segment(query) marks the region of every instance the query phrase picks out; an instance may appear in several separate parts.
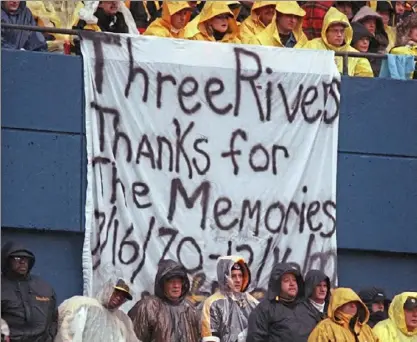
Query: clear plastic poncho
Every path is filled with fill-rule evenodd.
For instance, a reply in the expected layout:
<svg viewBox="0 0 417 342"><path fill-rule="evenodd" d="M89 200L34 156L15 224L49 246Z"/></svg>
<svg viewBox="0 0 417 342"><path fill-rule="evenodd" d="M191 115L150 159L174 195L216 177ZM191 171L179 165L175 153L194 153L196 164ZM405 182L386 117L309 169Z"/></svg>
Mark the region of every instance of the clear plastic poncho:
<svg viewBox="0 0 417 342"><path fill-rule="evenodd" d="M58 332L54 342L140 342L134 332L131 320L125 313L118 309L110 311L105 306L109 301L114 291L116 280L109 280L104 284L102 289L98 294L96 298L92 298L83 296L75 296L63 302L58 309L59 313Z"/></svg>
<svg viewBox="0 0 417 342"><path fill-rule="evenodd" d="M220 342L246 342L248 319L250 314L259 302L247 292L250 282L251 277L249 268L242 257L234 256L227 256L218 258L217 267L217 274L219 286L219 291L205 300L202 312L202 336L204 340ZM243 275L243 281L240 293L232 290L233 283L231 277L232 268L234 264L240 264Z"/></svg>

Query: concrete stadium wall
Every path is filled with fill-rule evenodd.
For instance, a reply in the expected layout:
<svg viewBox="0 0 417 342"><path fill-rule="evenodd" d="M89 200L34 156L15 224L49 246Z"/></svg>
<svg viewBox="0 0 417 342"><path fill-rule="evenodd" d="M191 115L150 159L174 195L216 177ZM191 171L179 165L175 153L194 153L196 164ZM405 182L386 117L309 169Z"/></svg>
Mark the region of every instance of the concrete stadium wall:
<svg viewBox="0 0 417 342"><path fill-rule="evenodd" d="M85 187L86 183L82 60L78 57L2 50L2 76L2 160L2 241L13 239L22 242L36 254L37 259L34 272L41 275L55 287L59 302L82 291L81 253L83 240ZM342 82L342 105L340 127L338 173L338 228L337 233L338 245L339 281L341 285L357 288L372 285L384 287L390 295L405 290L417 289L417 119L415 101L417 82L373 79L360 79L344 78Z"/></svg>

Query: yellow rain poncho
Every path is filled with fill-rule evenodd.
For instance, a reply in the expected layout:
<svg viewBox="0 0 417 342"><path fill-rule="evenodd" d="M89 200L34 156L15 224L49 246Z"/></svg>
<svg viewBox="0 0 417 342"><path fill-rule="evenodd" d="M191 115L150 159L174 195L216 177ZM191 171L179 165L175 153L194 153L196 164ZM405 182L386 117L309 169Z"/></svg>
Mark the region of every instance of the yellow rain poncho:
<svg viewBox="0 0 417 342"><path fill-rule="evenodd" d="M277 1L254 1L251 11L251 15L241 23L240 28L240 35L243 43L247 43L257 34L261 33L266 27L259 18L259 15L257 14L257 10L264 7L269 6L276 6Z"/></svg>
<svg viewBox="0 0 417 342"><path fill-rule="evenodd" d="M375 326L373 330L374 332L382 342L413 342L417 341L417 329L410 333L407 329L405 319L404 311L403 307L408 297L417 298L417 292L404 292L394 297L389 310L389 319L380 322Z"/></svg>
<svg viewBox="0 0 417 342"><path fill-rule="evenodd" d="M315 38L302 47L307 49L328 50L332 50L338 52L358 52L357 50L350 46L353 36L353 30L346 15L342 13L332 6L326 14L324 18L321 38ZM349 57L348 62L348 76L373 77L373 72L369 61L365 58L359 58ZM345 31L345 40L344 45L337 47L330 44L327 40L326 34L327 30L331 25L338 23L344 23L347 27ZM339 72L343 72L343 62L342 57L338 56L335 59Z"/></svg>
<svg viewBox="0 0 417 342"><path fill-rule="evenodd" d="M202 335L203 341L218 341L227 342L246 341L247 325L249 315L258 304L256 299L246 292L250 283L250 270L243 258L236 256L228 256L224 257L220 257L217 262L217 276L220 290L208 298L204 303L202 314ZM242 273L242 286L240 292L233 291L230 287L232 267L236 264L238 264Z"/></svg>
<svg viewBox="0 0 417 342"><path fill-rule="evenodd" d="M229 23L228 31L220 42L233 43L240 43L239 34L239 28L233 13L228 6L227 2L217 1L207 1L200 15L188 24L185 31L185 38L192 40L212 41L216 41L212 33L212 29L208 26L208 21L218 15L225 14L229 14L228 25ZM195 24L198 22L197 27Z"/></svg>
<svg viewBox="0 0 417 342"><path fill-rule="evenodd" d="M386 342L378 340L378 339L367 324L370 315L366 306L352 289L348 288L337 288L332 293L328 309L328 318L320 322L314 329L308 338L308 342ZM353 327L354 333L350 327L350 319L356 319L337 311L337 309L350 302L358 302L358 312L356 322ZM354 338L356 334L357 339Z"/></svg>
<svg viewBox="0 0 417 342"><path fill-rule="evenodd" d="M276 12L284 14L291 14L300 17L297 25L293 32L293 34L297 42L295 47L300 48L304 46L308 41L308 39L305 35L302 29L302 17L304 17L306 13L298 4L296 1L279 1L276 7ZM275 19L262 32L252 37L248 42L249 44L267 46L284 47L283 42L282 44L277 26Z"/></svg>
<svg viewBox="0 0 417 342"><path fill-rule="evenodd" d="M58 308L59 315L58 328L58 333L54 342L104 342L140 342L134 333L132 321L125 313L118 309L110 310L105 307L109 302L117 283L117 279L113 279L106 282L103 286L102 290L97 294L96 298L92 298L83 296L74 296L64 301Z"/></svg>
<svg viewBox="0 0 417 342"><path fill-rule="evenodd" d="M171 24L171 16L185 9L189 9L190 10L186 17L186 21L185 25L187 25L190 20L191 16L191 7L187 1L164 1L162 9L162 17L155 20L150 25L144 33L144 35L149 35L170 38L184 38L185 28L178 30L174 28Z"/></svg>

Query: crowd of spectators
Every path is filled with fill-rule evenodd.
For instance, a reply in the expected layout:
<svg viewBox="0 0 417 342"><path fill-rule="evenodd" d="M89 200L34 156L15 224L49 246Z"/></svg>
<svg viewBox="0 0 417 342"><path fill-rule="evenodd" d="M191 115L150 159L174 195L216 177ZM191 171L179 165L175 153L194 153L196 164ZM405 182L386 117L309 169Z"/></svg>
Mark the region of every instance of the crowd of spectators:
<svg viewBox="0 0 417 342"><path fill-rule="evenodd" d="M89 30L117 33L142 34L169 38L293 48L333 50L337 52L355 52L409 56L417 56L417 1L87 1L29 1L3 1L2 6L2 23ZM43 33L2 28L2 47L38 51L53 51L60 50L69 53L80 53L76 38L59 34ZM349 57L348 74L352 76L371 77L380 75L382 59L375 56L365 58ZM412 58L395 62L403 65L399 67L406 70L406 77L417 78L417 70ZM336 64L342 73L342 57L336 57Z"/></svg>
<svg viewBox="0 0 417 342"><path fill-rule="evenodd" d="M240 256L222 256L218 258L216 270L218 286L208 298L203 298L199 304L189 300L191 285L189 274L182 264L173 260L163 260L159 263L154 282L154 294L144 293L135 297L127 282L115 274L103 277L104 282L95 297L77 295L67 299L57 307L55 292L51 286L41 278L31 273L36 256L28 249L18 243L9 241L2 248L1 301L1 341L14 342L239 342L415 342L417 338L417 292L404 292L397 295L390 301L382 289L371 287L358 292L346 287L332 287L329 276L319 270L310 270L303 276L298 265L293 263L275 263L270 274L267 291L262 298L255 299L256 290L250 294L251 280L251 271L246 261ZM127 314L119 308L127 302L135 303Z"/></svg>

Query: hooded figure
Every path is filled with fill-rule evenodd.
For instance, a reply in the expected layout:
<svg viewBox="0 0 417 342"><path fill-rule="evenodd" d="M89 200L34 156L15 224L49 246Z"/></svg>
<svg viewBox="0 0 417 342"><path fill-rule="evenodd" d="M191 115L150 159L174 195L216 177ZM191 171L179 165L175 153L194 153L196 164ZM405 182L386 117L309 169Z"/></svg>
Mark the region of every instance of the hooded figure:
<svg viewBox="0 0 417 342"><path fill-rule="evenodd" d="M326 276L322 271L316 270L310 270L305 277L305 300L303 304L305 305L308 311L308 316L305 320L305 324L311 326L311 332L317 324L321 321L326 318L326 311L329 303L330 295L330 290L331 286L329 277ZM318 298L323 296L325 298Z"/></svg>
<svg viewBox="0 0 417 342"><path fill-rule="evenodd" d="M392 2L390 0L386 1L378 1L376 10L381 16L383 21L384 27L388 37L388 43L389 41L386 51L388 53L395 44L396 36L396 32L395 27L393 27L395 20L395 11Z"/></svg>
<svg viewBox="0 0 417 342"><path fill-rule="evenodd" d="M376 53L386 53L389 44L389 40L388 35L385 30L383 21L382 16L367 6L363 6L357 13L352 20L352 22L359 22L363 24L373 36L373 40L372 38L370 44L369 52Z"/></svg>
<svg viewBox="0 0 417 342"><path fill-rule="evenodd" d="M367 324L372 328L379 322L388 318L388 310L390 302L386 297L385 292L381 289L373 287L374 288L370 288L361 290L358 294L361 299L367 307L370 313L370 318Z"/></svg>
<svg viewBox="0 0 417 342"><path fill-rule="evenodd" d="M322 30L321 38L317 38L310 41L303 47L307 49L330 50L337 52L358 52L357 50L350 46L353 36L353 31L348 19L345 14L342 13L332 6L328 11L324 19L324 22ZM373 72L369 61L365 58L348 57L348 76L373 77ZM344 25L344 39L341 45L337 46L329 42L327 35L333 34L336 35L336 32L330 32L333 26L339 27ZM343 61L341 56L336 56L335 59L339 72L343 72Z"/></svg>
<svg viewBox="0 0 417 342"><path fill-rule="evenodd" d="M396 46L389 52L392 54L396 54L417 56L417 13L415 13L410 15L400 23L397 27L397 35ZM415 67L415 72L409 77L412 78L417 79L417 61Z"/></svg>
<svg viewBox="0 0 417 342"><path fill-rule="evenodd" d="M302 22L305 12L298 4L296 1L279 1L276 6L276 14L273 21L260 33L254 36L249 42L249 44L280 47L302 47L308 40L302 29ZM288 25L288 20L285 18L292 18L289 20L296 20L291 31L288 26L286 29L290 32L281 32L280 23L283 19Z"/></svg>
<svg viewBox="0 0 417 342"><path fill-rule="evenodd" d="M375 326L373 330L375 334L379 337L380 341L387 342L412 342L417 341L417 292L404 292L394 297L389 310L389 319L382 321ZM406 311L410 312L410 315L414 321L414 329L411 329L411 325L407 324Z"/></svg>
<svg viewBox="0 0 417 342"><path fill-rule="evenodd" d="M360 52L364 53L368 52L369 48L370 39L373 37L371 33L365 28L365 26L358 22L356 22L351 24L353 31L353 38L351 44L351 46Z"/></svg>
<svg viewBox="0 0 417 342"><path fill-rule="evenodd" d="M308 314L307 308L303 305L304 291L304 281L297 267L289 263L278 263L273 268L270 276L267 293L265 299L254 309L249 318L247 342L305 342L311 330L304 322Z"/></svg>
<svg viewBox="0 0 417 342"><path fill-rule="evenodd" d="M59 307L59 329L55 342L100 342L104 341L109 342L137 342L139 341L135 335L131 320L124 312L119 309L127 300L131 300L132 297L129 286L121 279L109 279L95 298L83 296L75 296L63 302Z"/></svg>
<svg viewBox="0 0 417 342"><path fill-rule="evenodd" d="M272 21L275 15L275 8L278 1L255 1L252 7L250 16L245 20L244 20L240 26L240 34L243 43L248 43L254 35L261 33Z"/></svg>
<svg viewBox="0 0 417 342"><path fill-rule="evenodd" d="M333 290L328 309L328 318L320 322L309 336L308 342L380 342L367 324L369 317L369 312L366 306L352 289L348 288L338 288Z"/></svg>
<svg viewBox="0 0 417 342"><path fill-rule="evenodd" d="M218 258L217 267L217 275L219 286L219 291L208 298L204 303L202 314L202 335L203 341L230 342L245 341L248 318L253 309L258 305L258 301L248 293L246 292L250 284L251 276L249 268L242 257L234 256L227 256Z"/></svg>
<svg viewBox="0 0 417 342"><path fill-rule="evenodd" d="M199 15L186 26L185 38L192 40L199 40L217 42L236 43L240 43L239 34L239 28L233 12L231 10L226 2L220 1L207 1Z"/></svg>
<svg viewBox="0 0 417 342"><path fill-rule="evenodd" d="M199 316L193 304L185 299L190 289L190 282L184 267L178 263L172 260L164 260L159 266L155 280L154 291L155 295L145 297L135 304L128 314L133 322L134 329L138 338L143 342L198 342L200 337L199 326Z"/></svg>
<svg viewBox="0 0 417 342"><path fill-rule="evenodd" d="M47 51L47 46L46 41L42 33L33 31L6 29L2 27L1 30L1 34L2 48L15 49L19 50L22 49L32 51ZM26 6L26 1L20 1L17 9L11 8L9 3L11 1L2 1L1 6L2 13L1 16L1 23L20 25L37 26L34 18L30 10Z"/></svg>
<svg viewBox="0 0 417 342"><path fill-rule="evenodd" d="M184 38L185 27L190 20L192 8L187 1L170 1L163 3L162 13L162 17L157 19L153 22L150 25L145 32L144 35L149 35L170 38Z"/></svg>
<svg viewBox="0 0 417 342"><path fill-rule="evenodd" d="M35 262L35 256L31 251L18 244L11 242L7 242L3 247L1 252L2 256L1 265L2 269L1 284L1 318L7 322L10 330L10 337L11 341L27 342L53 342L57 331L57 321L56 298L55 293L51 286L38 277L30 274Z"/></svg>

